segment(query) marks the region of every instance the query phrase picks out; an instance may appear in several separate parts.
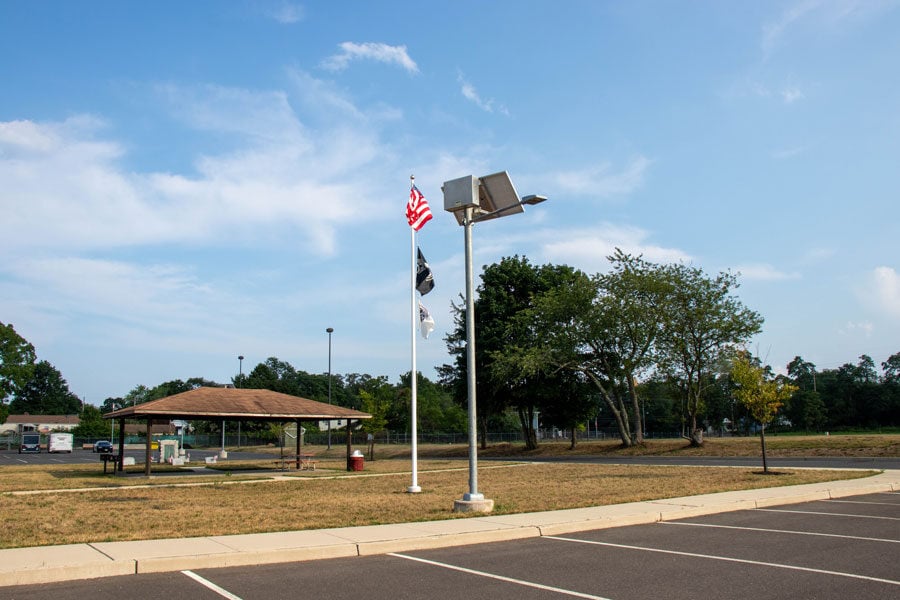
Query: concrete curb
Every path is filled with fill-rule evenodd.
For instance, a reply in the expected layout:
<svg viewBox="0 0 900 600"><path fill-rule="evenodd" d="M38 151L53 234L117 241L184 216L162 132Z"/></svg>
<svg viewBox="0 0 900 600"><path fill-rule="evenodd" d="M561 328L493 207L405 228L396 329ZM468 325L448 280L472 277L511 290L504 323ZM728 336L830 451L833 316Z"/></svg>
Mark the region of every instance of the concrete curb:
<svg viewBox="0 0 900 600"><path fill-rule="evenodd" d="M679 519L731 511L838 498L871 493L900 491L900 470L890 470L869 478L773 488L728 492L616 505L508 515L491 515L451 520L300 531L139 541L113 542L0 550L0 587L132 574L290 562L379 554L512 540Z"/></svg>

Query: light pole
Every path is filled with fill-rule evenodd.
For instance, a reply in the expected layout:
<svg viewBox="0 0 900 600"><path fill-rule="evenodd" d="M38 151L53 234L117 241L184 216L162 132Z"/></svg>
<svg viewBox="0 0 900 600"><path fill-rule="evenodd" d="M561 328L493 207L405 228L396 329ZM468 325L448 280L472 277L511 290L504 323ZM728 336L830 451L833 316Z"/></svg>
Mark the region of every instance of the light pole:
<svg viewBox="0 0 900 600"><path fill-rule="evenodd" d="M238 356L239 364L239 370L238 387L242 389L242 362L244 358L243 354ZM239 419L238 424L238 433L237 446L240 450L241 442L241 422Z"/></svg>
<svg viewBox="0 0 900 600"><path fill-rule="evenodd" d="M493 508L493 500L487 499L477 489L477 422L475 356L474 281L472 251L472 227L477 222L523 212L525 204L533 205L547 200L542 196L526 196L520 200L507 171L477 178L471 175L445 182L442 187L444 195L444 207L446 211L453 213L459 224L464 227L465 237L466 316L467 376L467 401L469 436L469 490L461 500L454 501L454 512L490 512Z"/></svg>
<svg viewBox="0 0 900 600"><path fill-rule="evenodd" d="M332 338L332 334L334 330L331 326L326 329L328 335L328 402L330 406L332 402L332 387L331 366ZM331 430L331 418L328 421L328 426L327 449L331 450L332 445Z"/></svg>

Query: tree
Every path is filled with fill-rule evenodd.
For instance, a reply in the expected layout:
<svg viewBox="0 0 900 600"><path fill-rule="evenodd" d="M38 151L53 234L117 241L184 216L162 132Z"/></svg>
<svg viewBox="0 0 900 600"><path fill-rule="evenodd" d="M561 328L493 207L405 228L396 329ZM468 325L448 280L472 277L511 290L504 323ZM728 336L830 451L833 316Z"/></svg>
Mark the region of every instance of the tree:
<svg viewBox="0 0 900 600"><path fill-rule="evenodd" d="M671 292L666 305L667 316L658 347L660 365L680 391L685 414L690 430L688 436L693 447L703 444L702 431L698 426L698 417L705 410L705 393L710 380L724 352L744 343L761 330L763 319L759 314L745 307L731 292L738 287L737 277L727 271L710 278L699 268L677 264L667 268Z"/></svg>
<svg viewBox="0 0 900 600"><path fill-rule="evenodd" d="M5 325L0 321L0 405L16 398L23 388L31 378L34 372L36 356L34 347L16 332L12 324Z"/></svg>
<svg viewBox="0 0 900 600"><path fill-rule="evenodd" d="M40 361L35 366L33 375L10 405L11 412L44 415L50 414L59 415L74 415L81 412L81 400L69 390L67 382L63 378L60 372L47 361Z"/></svg>
<svg viewBox="0 0 900 600"><path fill-rule="evenodd" d="M79 425L74 428L72 432L76 437L85 438L104 438L109 433L110 429L109 424L103 419L100 409L90 404L86 404L81 412Z"/></svg>
<svg viewBox="0 0 900 600"><path fill-rule="evenodd" d="M761 425L760 435L764 473L768 473L765 439L765 428L773 419L783 404L798 388L780 378L769 380L766 376L766 369L762 367L745 351L739 351L734 359L731 371L731 375L736 388L734 393L741 403L749 410L751 414Z"/></svg>
<svg viewBox="0 0 900 600"><path fill-rule="evenodd" d="M890 356L886 361L881 364L883 372L883 382L896 384L900 383L900 351Z"/></svg>
<svg viewBox="0 0 900 600"><path fill-rule="evenodd" d="M492 419L500 418L505 410L510 407L516 410L527 449L534 449L537 443L533 417L537 407L531 375L523 372L514 377L507 368L498 368L497 356L510 346L530 346L533 333L526 322L515 320L516 315L531 307L533 298L572 276L573 270L569 267L549 265L534 267L525 257L504 257L500 263L484 267L475 304L475 348L477 415L482 447L486 445L488 425ZM466 316L464 307L453 305L456 327L445 339L450 353L456 357L453 365L446 365L440 370L442 383L448 387L457 401L464 405L468 397L467 380Z"/></svg>

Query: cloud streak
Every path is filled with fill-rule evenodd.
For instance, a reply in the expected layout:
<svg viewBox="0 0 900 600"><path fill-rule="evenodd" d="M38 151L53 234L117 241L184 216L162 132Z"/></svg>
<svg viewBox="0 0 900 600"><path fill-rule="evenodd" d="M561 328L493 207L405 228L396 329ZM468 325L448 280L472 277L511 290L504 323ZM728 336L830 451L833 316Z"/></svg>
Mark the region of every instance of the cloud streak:
<svg viewBox="0 0 900 600"><path fill-rule="evenodd" d="M401 67L409 73L414 74L419 72L418 66L408 54L406 46L392 46L382 43L366 43L344 42L339 45L341 52L331 56L322 61L321 66L330 71L342 71L349 67L350 63L359 60L368 60Z"/></svg>

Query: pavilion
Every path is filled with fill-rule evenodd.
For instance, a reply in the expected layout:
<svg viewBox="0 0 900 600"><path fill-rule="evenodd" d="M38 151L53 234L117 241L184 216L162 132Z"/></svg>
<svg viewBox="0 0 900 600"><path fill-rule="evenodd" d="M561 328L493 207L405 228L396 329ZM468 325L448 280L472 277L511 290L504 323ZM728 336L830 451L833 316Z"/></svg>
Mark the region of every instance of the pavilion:
<svg viewBox="0 0 900 600"><path fill-rule="evenodd" d="M119 439L117 471L124 471L125 419L142 420L147 424L145 474L150 476L151 452L151 440L150 429L153 424L173 420L245 421L295 422L299 432L303 421L346 420L347 463L349 470L353 422L371 418L370 414L343 407L264 389L251 389L223 387L202 387L149 402L118 409L102 416L106 419L118 420ZM296 454L300 456L302 449L302 435L296 435Z"/></svg>

